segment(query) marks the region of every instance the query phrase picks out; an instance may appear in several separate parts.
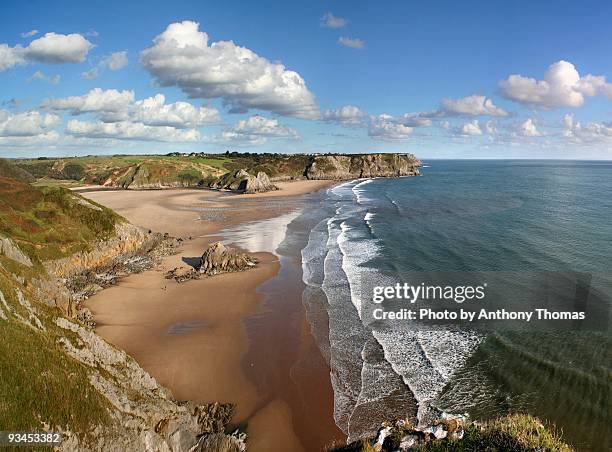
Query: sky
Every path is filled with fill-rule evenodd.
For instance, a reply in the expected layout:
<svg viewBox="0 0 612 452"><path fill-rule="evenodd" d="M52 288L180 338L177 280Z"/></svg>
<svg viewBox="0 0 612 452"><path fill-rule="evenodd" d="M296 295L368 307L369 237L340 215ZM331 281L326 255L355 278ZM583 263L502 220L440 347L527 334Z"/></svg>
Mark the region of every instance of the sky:
<svg viewBox="0 0 612 452"><path fill-rule="evenodd" d="M311 153L412 152L423 158L497 158L612 159L612 2L535 2L513 1L432 2L335 0L299 2L273 1L150 1L144 2L3 0L0 6L0 157L21 157L184 152L252 152Z"/></svg>

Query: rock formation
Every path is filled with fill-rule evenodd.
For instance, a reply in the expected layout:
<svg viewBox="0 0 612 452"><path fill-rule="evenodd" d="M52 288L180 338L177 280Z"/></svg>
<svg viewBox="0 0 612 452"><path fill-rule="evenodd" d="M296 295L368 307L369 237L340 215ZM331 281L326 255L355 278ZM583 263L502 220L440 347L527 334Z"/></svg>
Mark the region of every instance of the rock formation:
<svg viewBox="0 0 612 452"><path fill-rule="evenodd" d="M9 238L0 236L0 253L13 260L25 266L30 267L33 265L29 257L23 253L17 245Z"/></svg>
<svg viewBox="0 0 612 452"><path fill-rule="evenodd" d="M345 155L328 155L314 156L311 162L305 171L305 176L309 179L320 179L341 180L361 178L410 176L419 175L420 162L413 154L390 154L381 153L377 154Z"/></svg>
<svg viewBox="0 0 612 452"><path fill-rule="evenodd" d="M226 272L240 271L245 270L256 265L257 261L246 254L238 252L231 248L224 246L221 242L217 242L210 245L204 252L201 258L200 264L198 269L199 273L210 275Z"/></svg>
<svg viewBox="0 0 612 452"><path fill-rule="evenodd" d="M256 177L252 175L243 169L241 169L225 174L219 178L209 183L209 188L220 189L225 189L250 194L275 190L279 189L275 185L274 186L265 172L258 172Z"/></svg>

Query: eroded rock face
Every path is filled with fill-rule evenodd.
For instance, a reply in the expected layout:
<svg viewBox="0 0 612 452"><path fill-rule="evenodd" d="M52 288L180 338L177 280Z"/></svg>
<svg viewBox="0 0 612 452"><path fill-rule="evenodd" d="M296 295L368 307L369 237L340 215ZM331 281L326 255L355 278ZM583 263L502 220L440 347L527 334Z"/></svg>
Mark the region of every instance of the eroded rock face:
<svg viewBox="0 0 612 452"><path fill-rule="evenodd" d="M0 253L13 260L19 263L28 267L32 267L32 263L29 257L22 252L19 248L11 239L0 236Z"/></svg>
<svg viewBox="0 0 612 452"><path fill-rule="evenodd" d="M205 274L210 275L226 272L242 271L247 269L256 265L257 261L246 254L238 252L224 245L220 242L216 242L209 246L204 252L201 259L198 271Z"/></svg>
<svg viewBox="0 0 612 452"><path fill-rule="evenodd" d="M362 178L411 176L419 175L419 171L420 161L412 154L394 154L381 153L377 154L349 155L327 155L315 156L305 171L305 176L309 179L319 179L340 180Z"/></svg>
<svg viewBox="0 0 612 452"><path fill-rule="evenodd" d="M225 189L249 194L270 191L279 189L270 181L270 179L265 172L258 172L255 177L242 168L233 172L227 173L208 184L209 188L220 189Z"/></svg>

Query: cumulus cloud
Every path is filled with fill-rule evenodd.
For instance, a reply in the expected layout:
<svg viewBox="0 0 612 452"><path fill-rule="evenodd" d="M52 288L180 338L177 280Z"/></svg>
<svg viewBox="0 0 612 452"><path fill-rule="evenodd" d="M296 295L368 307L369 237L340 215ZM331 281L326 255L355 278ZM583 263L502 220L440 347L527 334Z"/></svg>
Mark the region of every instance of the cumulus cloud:
<svg viewBox="0 0 612 452"><path fill-rule="evenodd" d="M160 94L141 100L135 101L134 91L103 90L96 87L84 95L58 99L46 99L41 106L57 110L68 110L73 115L92 113L96 114L100 120L106 123L128 121L135 122L150 126L165 126L177 128L194 128L206 124L220 121L219 111L215 108L203 106L197 107L190 103L181 101L167 104L164 95Z"/></svg>
<svg viewBox="0 0 612 452"><path fill-rule="evenodd" d="M523 122L518 126L517 131L518 135L526 137L536 137L543 136L544 133L538 130L534 121L532 118L529 118Z"/></svg>
<svg viewBox="0 0 612 452"><path fill-rule="evenodd" d="M32 37L39 33L39 30L35 29L32 30L27 32L21 33L21 37L23 38L27 38Z"/></svg>
<svg viewBox="0 0 612 452"><path fill-rule="evenodd" d="M48 82L55 85L59 84L61 78L59 75L51 76L46 75L43 71L38 70L30 76L27 80L30 83L34 81L43 81Z"/></svg>
<svg viewBox="0 0 612 452"><path fill-rule="evenodd" d="M283 125L276 119L269 119L259 115L255 115L244 120L239 121L236 125L226 130L222 134L222 139L226 141L245 142L249 144L261 144L265 142L267 138L290 138L294 139L300 136L294 129Z"/></svg>
<svg viewBox="0 0 612 452"><path fill-rule="evenodd" d="M104 56L96 66L87 71L81 73L82 78L90 80L97 78L104 69L109 69L112 71L117 71L121 69L126 66L129 62L127 54L127 51L122 51L116 52Z"/></svg>
<svg viewBox="0 0 612 452"><path fill-rule="evenodd" d="M87 71L85 71L81 73L81 77L85 79L90 80L97 78L99 74L99 70L97 66Z"/></svg>
<svg viewBox="0 0 612 452"><path fill-rule="evenodd" d="M219 41L209 44L207 34L199 30L199 24L191 21L170 24L165 31L155 38L152 46L142 51L140 57L141 63L153 76L160 86L177 86L193 98L222 98L225 104L234 112L244 112L252 108L270 111L277 114L312 119L319 118L319 112L313 95L308 89L303 79L297 72L286 69L281 63L273 63L247 48L238 46L231 41Z"/></svg>
<svg viewBox="0 0 612 452"><path fill-rule="evenodd" d="M59 124L60 120L59 116L52 114L42 114L37 111L30 111L16 114L12 114L5 110L0 110L0 136L5 137L30 137L48 133Z"/></svg>
<svg viewBox="0 0 612 452"><path fill-rule="evenodd" d="M64 63L79 63L84 61L88 52L95 46L79 34L74 34L64 35L51 32L31 42L26 48L19 45L12 47L6 44L0 44L0 71L6 70L18 65L22 65L29 61L57 64Z"/></svg>
<svg viewBox="0 0 612 452"><path fill-rule="evenodd" d="M6 44L0 44L0 72L11 68L17 65L25 64L26 61L24 57L23 50L22 46L11 47Z"/></svg>
<svg viewBox="0 0 612 452"><path fill-rule="evenodd" d="M508 116L508 112L501 108L494 105L492 100L483 95L472 95L463 98L455 99L447 98L442 101L440 109L434 113L434 116Z"/></svg>
<svg viewBox="0 0 612 452"><path fill-rule="evenodd" d="M458 134L462 136L478 136L483 134L483 133L478 120L473 120L463 124L458 130Z"/></svg>
<svg viewBox="0 0 612 452"><path fill-rule="evenodd" d="M612 144L612 123L607 123L589 122L585 124L574 121L574 117L570 114L566 114L563 119L564 130L563 135L566 139L575 144L582 145L607 144Z"/></svg>
<svg viewBox="0 0 612 452"><path fill-rule="evenodd" d="M331 122L346 126L350 126L362 124L367 114L357 107L350 105L346 105L334 110L327 110L323 112L322 119L327 122Z"/></svg>
<svg viewBox="0 0 612 452"><path fill-rule="evenodd" d="M341 45L345 47L356 49L361 49L365 46L365 41L356 38L340 37L337 42Z"/></svg>
<svg viewBox="0 0 612 452"><path fill-rule="evenodd" d="M393 116L385 114L371 117L368 129L368 135L374 138L389 141L393 141L404 140L410 137L414 130L414 127L405 125L400 122L397 122Z"/></svg>
<svg viewBox="0 0 612 452"><path fill-rule="evenodd" d="M74 34L64 35L51 32L31 42L24 50L26 58L37 61L47 63L79 63L84 61L88 52L95 46L80 34Z"/></svg>
<svg viewBox="0 0 612 452"><path fill-rule="evenodd" d="M58 110L69 110L73 115L77 115L85 113L115 113L127 111L129 107L134 101L134 92L126 90L120 91L114 89L106 90L99 88L94 88L86 94L81 96L71 96L66 98L54 99L48 99L43 102L42 106Z"/></svg>
<svg viewBox="0 0 612 452"><path fill-rule="evenodd" d="M66 129L67 134L75 137L92 138L100 138L124 140L154 141L177 142L187 141L187 142L200 140L200 135L198 131L193 129L182 130L171 127L160 127L148 126L141 123L127 122L119 122L111 123L82 121L73 119L68 122Z"/></svg>
<svg viewBox="0 0 612 452"><path fill-rule="evenodd" d="M502 94L509 99L520 103L546 109L562 107L579 107L584 104L585 96L590 97L600 95L604 95L612 98L612 84L607 83L605 76L595 76L588 74L582 77L572 63L561 60L551 65L546 72L543 81L517 74L511 75L505 80L499 81L499 87Z"/></svg>
<svg viewBox="0 0 612 452"><path fill-rule="evenodd" d="M134 106L129 110L128 115L131 120L140 122L146 125L157 126L169 126L177 128L191 128L220 121L219 111L214 108L202 106L203 107L197 107L187 102L177 102L169 104L165 104L165 96L160 93L152 97L135 102Z"/></svg>
<svg viewBox="0 0 612 452"><path fill-rule="evenodd" d="M129 59L128 61L127 51L121 51L119 52L115 52L102 58L101 65L102 67L106 67L112 71L116 71L121 69L128 65Z"/></svg>
<svg viewBox="0 0 612 452"><path fill-rule="evenodd" d="M326 28L337 29L342 28L346 26L348 22L346 19L339 17L334 16L331 12L327 12L322 16L321 21L321 26Z"/></svg>

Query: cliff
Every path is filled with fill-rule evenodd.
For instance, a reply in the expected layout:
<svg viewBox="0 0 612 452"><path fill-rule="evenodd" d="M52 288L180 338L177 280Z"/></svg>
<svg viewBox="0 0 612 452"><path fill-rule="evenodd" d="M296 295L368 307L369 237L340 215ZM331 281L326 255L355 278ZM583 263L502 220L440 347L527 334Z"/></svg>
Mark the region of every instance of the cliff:
<svg viewBox="0 0 612 452"><path fill-rule="evenodd" d="M230 153L213 155L201 154L173 154L163 156L101 156L54 159L20 160L16 162L24 174L31 174L48 182L52 180L69 180L73 183L89 183L128 189L151 189L193 187L205 187L238 191L246 193L257 193L276 189L273 183L279 181L302 179L321 179L340 180L371 177L390 177L418 175L419 161L413 154L393 154L389 153L313 155L309 154L270 154Z"/></svg>
<svg viewBox="0 0 612 452"><path fill-rule="evenodd" d="M139 271L154 264L165 246L172 246L172 239L137 228L112 211L67 190L55 187L38 188L14 179L0 177L0 380L0 425L10 431L61 431L65 439L58 449L68 451L95 450L189 451L209 450L240 451L245 449L245 435L224 433L233 413L233 405L220 403L198 404L177 401L129 356L105 341L89 327L87 312L79 308L79 301L90 292L99 290L132 271Z"/></svg>
<svg viewBox="0 0 612 452"><path fill-rule="evenodd" d="M419 175L420 162L413 154L382 154L342 155L331 155L315 156L305 170L305 176L309 179L319 179L342 180L361 178L386 177L412 176Z"/></svg>

